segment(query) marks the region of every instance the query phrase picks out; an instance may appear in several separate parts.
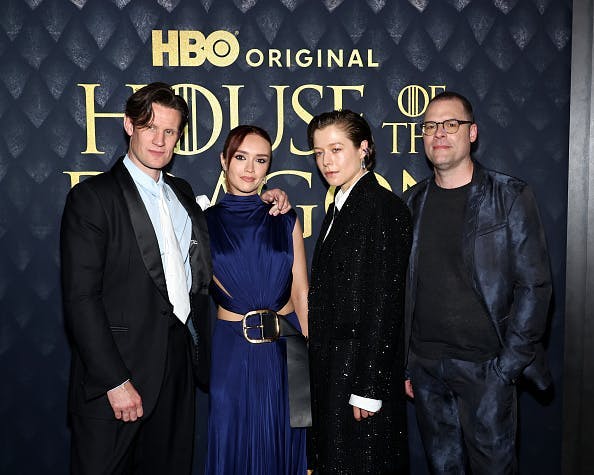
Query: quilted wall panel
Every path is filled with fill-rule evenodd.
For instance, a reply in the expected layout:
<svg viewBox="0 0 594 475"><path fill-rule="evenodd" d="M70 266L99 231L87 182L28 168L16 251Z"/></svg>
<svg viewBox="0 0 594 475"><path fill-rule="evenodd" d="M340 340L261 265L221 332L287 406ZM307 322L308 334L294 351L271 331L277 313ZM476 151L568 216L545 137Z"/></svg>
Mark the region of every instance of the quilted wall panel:
<svg viewBox="0 0 594 475"><path fill-rule="evenodd" d="M571 0L231 0L3 0L0 6L0 300L0 365L3 383L0 389L0 473L63 473L67 472L69 435L65 406L70 351L61 316L58 243L59 223L66 194L78 175L104 171L127 149L119 115L133 87L159 79L176 85L189 99L193 113L190 133L171 171L188 179L197 193L215 197L220 176L218 157L226 131L237 121L258 123L278 139L270 185L285 188L305 225L309 256L323 217L327 192L306 149L306 118L338 105L362 112L373 127L379 153L376 170L397 193L430 173L414 123L419 121L427 98L444 87L464 93L474 104L480 135L476 156L486 165L528 180L537 195L551 253L555 294L548 337L549 359L555 379L555 394L521 393L520 458L522 473L554 474L560 471L562 360L571 32ZM191 32L192 38L220 40L200 65L183 65L197 60L183 54L193 46L187 42L165 54L159 52L153 30L167 42L173 32ZM411 423L411 451L415 473L424 473L422 450ZM328 51L337 56L343 54L343 66L328 65ZM196 474L202 459L198 449ZM199 431L199 447L205 434Z"/></svg>

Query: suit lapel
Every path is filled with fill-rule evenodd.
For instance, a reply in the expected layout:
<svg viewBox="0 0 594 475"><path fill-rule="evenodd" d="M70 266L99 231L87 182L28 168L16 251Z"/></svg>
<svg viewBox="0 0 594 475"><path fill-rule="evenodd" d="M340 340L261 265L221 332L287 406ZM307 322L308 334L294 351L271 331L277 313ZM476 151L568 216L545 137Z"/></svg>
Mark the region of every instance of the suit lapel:
<svg viewBox="0 0 594 475"><path fill-rule="evenodd" d="M111 170L121 189L129 214L136 241L138 245L144 264L149 274L155 283L160 293L168 300L165 278L158 242L152 223L132 178L128 172L120 159Z"/></svg>
<svg viewBox="0 0 594 475"><path fill-rule="evenodd" d="M344 235L345 227L351 220L350 216L359 212L358 210L364 205L366 192L366 187L371 186L375 179L373 172L369 172L359 180L359 181L351 191L347 199L338 213L334 218L331 229L322 246L322 250L325 251L332 249L338 239Z"/></svg>
<svg viewBox="0 0 594 475"><path fill-rule="evenodd" d="M410 204L412 219L413 236L410 255L409 274L407 285L411 286L412 291L414 296L416 293L416 272L418 260L419 234L422 217L429 190L432 185L433 177L432 177L422 184L417 185L425 187L414 199Z"/></svg>
<svg viewBox="0 0 594 475"><path fill-rule="evenodd" d="M471 274L469 275L474 275L474 242L477 226L479 209L484 199L486 190L485 177L482 168L477 162L473 162L473 174L465 210L464 221L462 255L464 263Z"/></svg>
<svg viewBox="0 0 594 475"><path fill-rule="evenodd" d="M332 217L334 212L334 207L335 205L333 201L329 207L327 212L325 216L317 239L313 257L312 262L312 266L316 265L320 256L321 250L325 243L324 241L324 237L326 234L329 226L332 221Z"/></svg>
<svg viewBox="0 0 594 475"><path fill-rule="evenodd" d="M192 235L190 244L189 255L192 277L192 284L191 293L196 294L203 285L209 283L212 273L210 255L210 249L206 221L203 212L195 201L194 196L189 196L176 186L175 181L169 176L165 174L164 179L174 192L182 205L187 211L192 223Z"/></svg>

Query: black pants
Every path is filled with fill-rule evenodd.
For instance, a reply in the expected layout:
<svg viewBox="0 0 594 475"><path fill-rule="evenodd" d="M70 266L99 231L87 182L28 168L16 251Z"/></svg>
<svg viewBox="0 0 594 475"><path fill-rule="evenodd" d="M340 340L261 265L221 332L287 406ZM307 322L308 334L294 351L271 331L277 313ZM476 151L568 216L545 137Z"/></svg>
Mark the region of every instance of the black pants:
<svg viewBox="0 0 594 475"><path fill-rule="evenodd" d="M71 416L72 442L71 467L72 474L178 474L182 475L191 473L194 435L195 393L190 360L190 354L187 329L179 322L171 325L169 329L169 340L164 378L156 405L150 415L141 418L134 422L123 422L115 419L111 420L93 419L75 415Z"/></svg>
<svg viewBox="0 0 594 475"><path fill-rule="evenodd" d="M437 474L512 474L517 472L516 451L515 445L517 420L516 412L517 407L515 386L506 384L493 369L493 360L478 363L452 359L429 360L411 354L408 366L413 387L416 413L421 436L431 471Z"/></svg>

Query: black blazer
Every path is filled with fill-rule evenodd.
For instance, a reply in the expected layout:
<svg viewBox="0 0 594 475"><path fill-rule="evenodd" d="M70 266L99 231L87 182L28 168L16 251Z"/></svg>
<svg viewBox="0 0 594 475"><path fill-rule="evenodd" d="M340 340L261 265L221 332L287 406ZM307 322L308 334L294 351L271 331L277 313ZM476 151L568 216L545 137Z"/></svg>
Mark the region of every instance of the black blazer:
<svg viewBox="0 0 594 475"><path fill-rule="evenodd" d="M314 419L311 432L310 465L324 473L340 469L355 473L390 473L400 464L405 465L406 434L403 363L404 294L406 273L411 239L411 220L409 211L401 199L378 184L371 171L356 184L336 218L326 239L325 235L332 219L333 204L329 209L322 226L313 257L309 299L309 329ZM364 397L383 400L382 410L362 426L355 426L352 410L348 403L350 393ZM374 469L369 472L363 460L370 454L376 454Z"/></svg>
<svg viewBox="0 0 594 475"><path fill-rule="evenodd" d="M157 238L146 209L131 177L120 158L110 171L88 179L73 188L67 198L61 226L61 271L65 324L71 338L73 351L69 395L69 410L86 416L113 419L113 413L106 396L107 391L130 378L142 397L145 415L149 415L157 399L163 376L168 338L168 328L174 309L169 301ZM194 360L201 359L197 374L202 385L207 383L210 332L208 314L208 288L212 273L206 223L189 184L183 180L165 175L165 179L189 214L192 224L190 255L192 277L190 322L197 330L197 338L192 342L201 344L194 348Z"/></svg>

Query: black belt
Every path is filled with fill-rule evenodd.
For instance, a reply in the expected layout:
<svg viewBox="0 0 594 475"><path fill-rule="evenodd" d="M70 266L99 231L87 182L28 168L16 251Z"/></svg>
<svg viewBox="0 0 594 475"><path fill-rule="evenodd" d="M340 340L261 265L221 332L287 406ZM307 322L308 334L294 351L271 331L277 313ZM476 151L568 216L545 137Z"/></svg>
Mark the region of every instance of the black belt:
<svg viewBox="0 0 594 475"><path fill-rule="evenodd" d="M245 314L242 323L244 337L248 342L256 344L272 342L277 340L281 337L287 337L286 342L287 364L290 420L291 427L308 427L312 426L310 387L308 350L307 341L303 334L284 317L271 310L264 309L252 311Z"/></svg>

